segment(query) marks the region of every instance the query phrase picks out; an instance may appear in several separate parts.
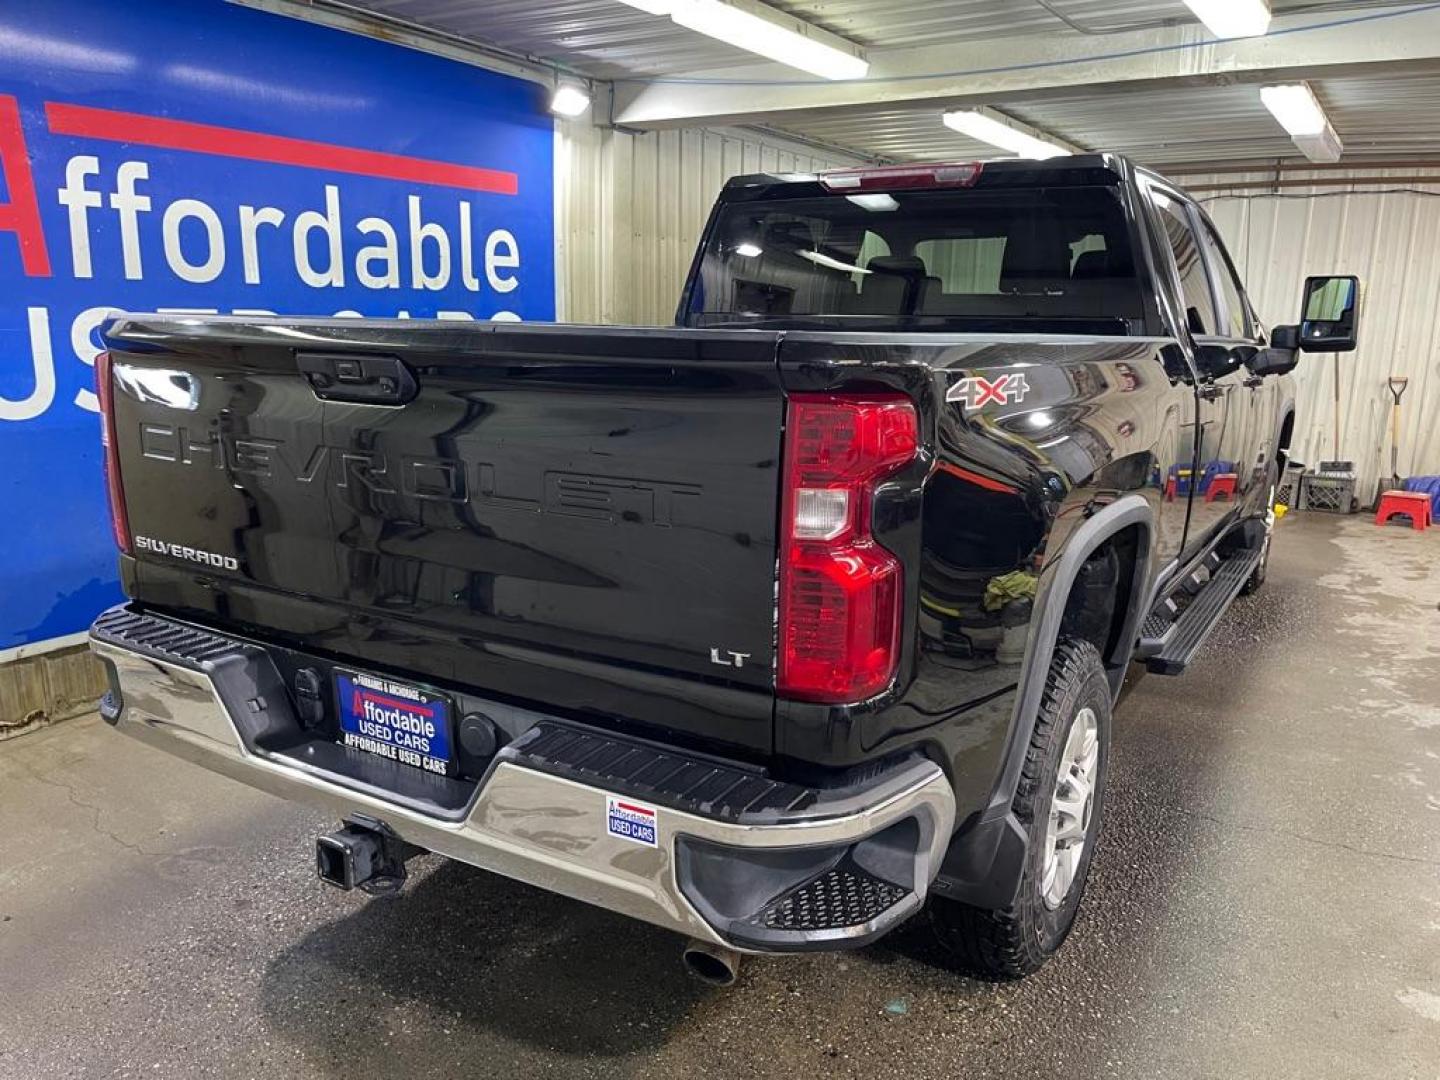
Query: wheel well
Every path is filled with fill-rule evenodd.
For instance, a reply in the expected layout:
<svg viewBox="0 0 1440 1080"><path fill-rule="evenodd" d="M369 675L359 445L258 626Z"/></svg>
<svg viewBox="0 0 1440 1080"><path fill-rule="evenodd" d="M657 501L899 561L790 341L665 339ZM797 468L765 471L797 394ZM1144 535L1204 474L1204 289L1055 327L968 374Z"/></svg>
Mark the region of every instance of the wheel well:
<svg viewBox="0 0 1440 1080"><path fill-rule="evenodd" d="M1295 412L1287 412L1283 418L1278 439L1276 443L1276 455L1277 463L1282 471L1287 463L1295 421Z"/></svg>
<svg viewBox="0 0 1440 1080"><path fill-rule="evenodd" d="M1061 623L1060 635L1091 642L1098 649L1108 668L1123 667L1128 661L1132 643L1122 641L1133 605L1142 599L1134 595L1136 584L1135 571L1145 549L1146 535L1143 525L1131 524L1106 537L1087 557L1071 586Z"/></svg>

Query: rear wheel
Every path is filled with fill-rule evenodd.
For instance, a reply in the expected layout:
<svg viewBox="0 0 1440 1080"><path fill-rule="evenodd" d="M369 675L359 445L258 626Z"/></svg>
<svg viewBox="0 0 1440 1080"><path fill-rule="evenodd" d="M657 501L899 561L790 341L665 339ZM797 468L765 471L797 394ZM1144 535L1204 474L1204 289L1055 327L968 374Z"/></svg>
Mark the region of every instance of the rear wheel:
<svg viewBox="0 0 1440 1080"><path fill-rule="evenodd" d="M1111 722L1110 690L1098 650L1087 641L1065 640L1057 644L1012 810L1028 835L1027 861L1014 901L1004 910L985 910L937 896L931 904L931 918L939 938L963 968L990 979L1014 979L1036 972L1058 949L1074 925L1101 824Z"/></svg>

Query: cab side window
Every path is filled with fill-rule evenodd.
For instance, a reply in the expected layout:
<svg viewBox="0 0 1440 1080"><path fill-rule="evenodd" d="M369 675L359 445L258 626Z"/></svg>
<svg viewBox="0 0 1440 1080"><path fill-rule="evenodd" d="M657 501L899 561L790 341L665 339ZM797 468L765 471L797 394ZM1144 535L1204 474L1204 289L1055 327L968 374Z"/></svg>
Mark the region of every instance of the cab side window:
<svg viewBox="0 0 1440 1080"><path fill-rule="evenodd" d="M1178 271L1189 330L1196 335L1212 335L1216 332L1217 318L1205 264L1199 242L1193 230L1184 205L1160 192L1152 190L1151 195Z"/></svg>
<svg viewBox="0 0 1440 1080"><path fill-rule="evenodd" d="M1207 257L1216 276L1226 311L1219 333L1227 337L1238 339L1248 339L1252 336L1247 306L1243 298L1243 291L1228 254L1213 226L1209 221L1202 218L1202 241L1206 249Z"/></svg>

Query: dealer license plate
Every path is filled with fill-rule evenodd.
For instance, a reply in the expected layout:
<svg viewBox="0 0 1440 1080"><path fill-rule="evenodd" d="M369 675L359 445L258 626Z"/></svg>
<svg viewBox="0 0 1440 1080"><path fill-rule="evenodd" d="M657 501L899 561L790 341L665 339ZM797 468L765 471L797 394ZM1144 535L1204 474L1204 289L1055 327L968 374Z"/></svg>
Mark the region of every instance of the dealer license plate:
<svg viewBox="0 0 1440 1080"><path fill-rule="evenodd" d="M444 695L377 676L336 669L335 682L342 744L436 774L449 774L453 757L451 735L450 702Z"/></svg>

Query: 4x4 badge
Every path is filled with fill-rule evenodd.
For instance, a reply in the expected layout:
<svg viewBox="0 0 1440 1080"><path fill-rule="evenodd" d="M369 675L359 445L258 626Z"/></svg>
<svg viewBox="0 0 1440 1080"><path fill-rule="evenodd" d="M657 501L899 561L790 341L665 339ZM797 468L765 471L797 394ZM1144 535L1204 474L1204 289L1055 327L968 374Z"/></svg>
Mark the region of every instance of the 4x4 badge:
<svg viewBox="0 0 1440 1080"><path fill-rule="evenodd" d="M994 380L978 376L964 378L955 383L947 392L946 400L950 402L962 401L967 410L979 409L991 403L1002 405L1022 402L1030 388L1023 373L1003 374Z"/></svg>

